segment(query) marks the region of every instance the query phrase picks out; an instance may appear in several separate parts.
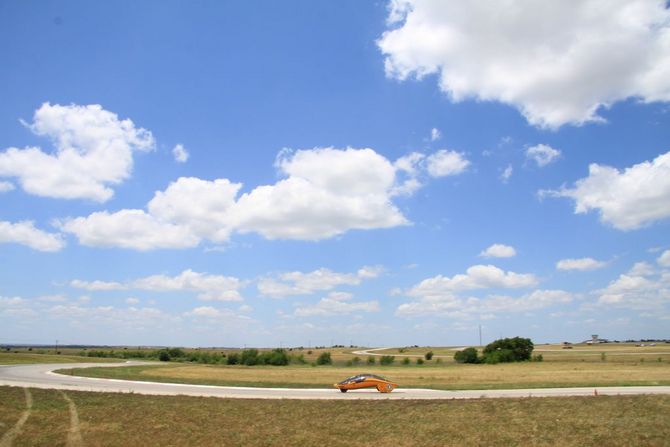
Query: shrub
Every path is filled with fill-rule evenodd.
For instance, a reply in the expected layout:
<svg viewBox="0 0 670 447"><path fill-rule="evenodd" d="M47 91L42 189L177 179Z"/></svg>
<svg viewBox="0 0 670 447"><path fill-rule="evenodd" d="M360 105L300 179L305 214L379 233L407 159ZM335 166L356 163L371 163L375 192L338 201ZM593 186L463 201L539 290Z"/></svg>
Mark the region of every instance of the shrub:
<svg viewBox="0 0 670 447"><path fill-rule="evenodd" d="M497 340L487 345L483 351L483 358L485 363L493 363L523 361L530 360L534 345L532 341L527 338L515 337L513 338L506 338Z"/></svg>
<svg viewBox="0 0 670 447"><path fill-rule="evenodd" d="M402 364L405 365L409 365L410 363L410 359L409 357L405 357L402 361Z"/></svg>
<svg viewBox="0 0 670 447"><path fill-rule="evenodd" d="M374 356L368 356L367 360L367 364L371 365L375 364L376 360Z"/></svg>
<svg viewBox="0 0 670 447"><path fill-rule="evenodd" d="M170 356L167 350L161 350L159 353L158 357L160 361L170 361Z"/></svg>
<svg viewBox="0 0 670 447"><path fill-rule="evenodd" d="M236 353L232 353L228 354L226 362L229 365L235 365L239 363L239 355Z"/></svg>
<svg viewBox="0 0 670 447"><path fill-rule="evenodd" d="M260 364L270 365L277 366L283 366L288 365L290 360L288 355L286 351L280 347L269 352L265 352L258 356L257 363Z"/></svg>
<svg viewBox="0 0 670 447"><path fill-rule="evenodd" d="M385 366L393 364L395 360L395 358L394 356L390 356L386 355L388 356L381 356L380 359L380 364Z"/></svg>
<svg viewBox="0 0 670 447"><path fill-rule="evenodd" d="M356 356L357 357L355 357L351 360L353 365L357 365L361 363L361 359L360 358Z"/></svg>
<svg viewBox="0 0 670 447"><path fill-rule="evenodd" d="M457 352L456 352L454 356L454 360L458 363L464 363L475 364L480 362L478 355L477 348L470 347Z"/></svg>
<svg viewBox="0 0 670 447"><path fill-rule="evenodd" d="M508 349L501 349L496 351L490 352L483 357L483 362L489 364L494 364L511 362L515 362L513 351Z"/></svg>
<svg viewBox="0 0 670 447"><path fill-rule="evenodd" d="M542 362L543 360L543 356L544 355L541 354L533 356L533 361L538 362Z"/></svg>
<svg viewBox="0 0 670 447"><path fill-rule="evenodd" d="M428 361L430 361L433 357L434 353L432 351L428 351L425 355L425 359Z"/></svg>
<svg viewBox="0 0 670 447"><path fill-rule="evenodd" d="M416 364L418 365L422 365L424 364L424 360L421 358L417 358L416 360Z"/></svg>
<svg viewBox="0 0 670 447"><path fill-rule="evenodd" d="M181 358L185 356L185 354L183 350L179 348L169 348L167 351L170 357L171 358L175 359L177 358Z"/></svg>
<svg viewBox="0 0 670 447"><path fill-rule="evenodd" d="M349 360L346 362L346 366L349 367L353 366L353 362L350 360Z"/></svg>
<svg viewBox="0 0 670 447"><path fill-rule="evenodd" d="M319 355L319 356L316 361L317 365L328 365L332 364L331 352L324 352Z"/></svg>
<svg viewBox="0 0 670 447"><path fill-rule="evenodd" d="M239 362L244 365L251 366L258 364L258 350L253 348L251 349L246 349L241 352Z"/></svg>

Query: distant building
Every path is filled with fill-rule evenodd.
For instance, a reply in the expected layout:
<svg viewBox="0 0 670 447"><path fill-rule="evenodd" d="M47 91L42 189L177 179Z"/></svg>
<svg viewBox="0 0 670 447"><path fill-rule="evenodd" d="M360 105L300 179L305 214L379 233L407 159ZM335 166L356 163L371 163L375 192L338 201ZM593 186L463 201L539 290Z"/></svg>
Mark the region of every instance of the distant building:
<svg viewBox="0 0 670 447"><path fill-rule="evenodd" d="M597 334L595 334L591 336L592 338L583 342L583 343L588 344L592 344L609 343L609 340L605 339L601 339Z"/></svg>

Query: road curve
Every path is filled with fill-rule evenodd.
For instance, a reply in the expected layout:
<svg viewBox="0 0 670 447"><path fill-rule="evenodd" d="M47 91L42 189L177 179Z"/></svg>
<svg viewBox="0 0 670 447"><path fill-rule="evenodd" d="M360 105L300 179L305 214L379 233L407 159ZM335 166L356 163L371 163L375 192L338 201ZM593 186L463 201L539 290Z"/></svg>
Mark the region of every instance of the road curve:
<svg viewBox="0 0 670 447"><path fill-rule="evenodd" d="M152 395L179 395L255 399L328 399L339 400L380 399L384 400L393 399L464 399L573 396L614 395L653 394L670 394L670 386L645 386L582 388L556 388L501 390L476 390L448 391L425 389L397 389L387 394L380 393L375 390L360 390L342 393L335 389L303 389L235 387L196 385L89 378L57 374L52 371L65 368L108 367L148 364L145 361L108 364L92 363L42 364L0 366L0 385L81 391L129 393Z"/></svg>

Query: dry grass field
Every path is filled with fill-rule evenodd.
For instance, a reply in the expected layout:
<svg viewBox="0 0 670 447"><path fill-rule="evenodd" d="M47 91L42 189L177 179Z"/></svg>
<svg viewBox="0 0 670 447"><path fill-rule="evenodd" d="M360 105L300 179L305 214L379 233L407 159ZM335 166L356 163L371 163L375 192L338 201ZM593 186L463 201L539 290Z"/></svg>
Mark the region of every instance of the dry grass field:
<svg viewBox="0 0 670 447"><path fill-rule="evenodd" d="M670 396L498 399L471 401L273 401L94 393L31 389L32 407L24 425L14 438L14 446L76 444L77 440L89 446L170 445L174 446L189 445L209 446L258 445L400 446L477 445L504 446L514 445L607 446L661 446L670 444ZM0 438L12 429L27 409L24 389L0 387Z"/></svg>
<svg viewBox="0 0 670 447"><path fill-rule="evenodd" d="M17 353L9 352L0 352L0 365L28 364L33 363L60 363L101 362L119 362L119 359L96 358L71 355L41 354L24 352Z"/></svg>
<svg viewBox="0 0 670 447"><path fill-rule="evenodd" d="M333 350L334 366L293 365L281 367L271 366L237 366L166 363L150 366L81 369L69 372L79 375L137 380L237 386L300 387L327 387L344 378L362 372L384 375L402 386L453 390L464 389L525 388L585 386L670 385L670 348L666 345L651 347L612 344L595 347L584 345L566 351L559 346L542 346L538 351L544 356L544 361L491 365L468 365L455 363L452 359L436 358L421 365L416 365L416 358L412 358L409 365L399 364L406 351L400 354L396 348L374 353L396 355L396 362L391 366L380 366L375 356L375 364L367 364L367 356L357 356L362 361L357 365L346 366L347 362L356 356L346 349ZM447 352L447 348L414 348L413 352ZM316 357L323 350L313 350L308 356Z"/></svg>

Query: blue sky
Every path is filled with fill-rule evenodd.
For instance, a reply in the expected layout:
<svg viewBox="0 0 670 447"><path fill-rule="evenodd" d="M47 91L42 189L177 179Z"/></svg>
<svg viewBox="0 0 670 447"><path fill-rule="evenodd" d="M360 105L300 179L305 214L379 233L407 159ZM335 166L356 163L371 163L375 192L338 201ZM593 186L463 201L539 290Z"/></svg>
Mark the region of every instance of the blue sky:
<svg viewBox="0 0 670 447"><path fill-rule="evenodd" d="M0 86L0 341L213 346L475 344L480 324L485 342L503 336L528 336L537 342L580 341L596 333L607 338L668 338L670 313L670 12L663 1L584 2L577 8L559 3L550 6L518 1L504 4L398 0L391 2L140 2L120 4L81 2L0 2Z"/></svg>

